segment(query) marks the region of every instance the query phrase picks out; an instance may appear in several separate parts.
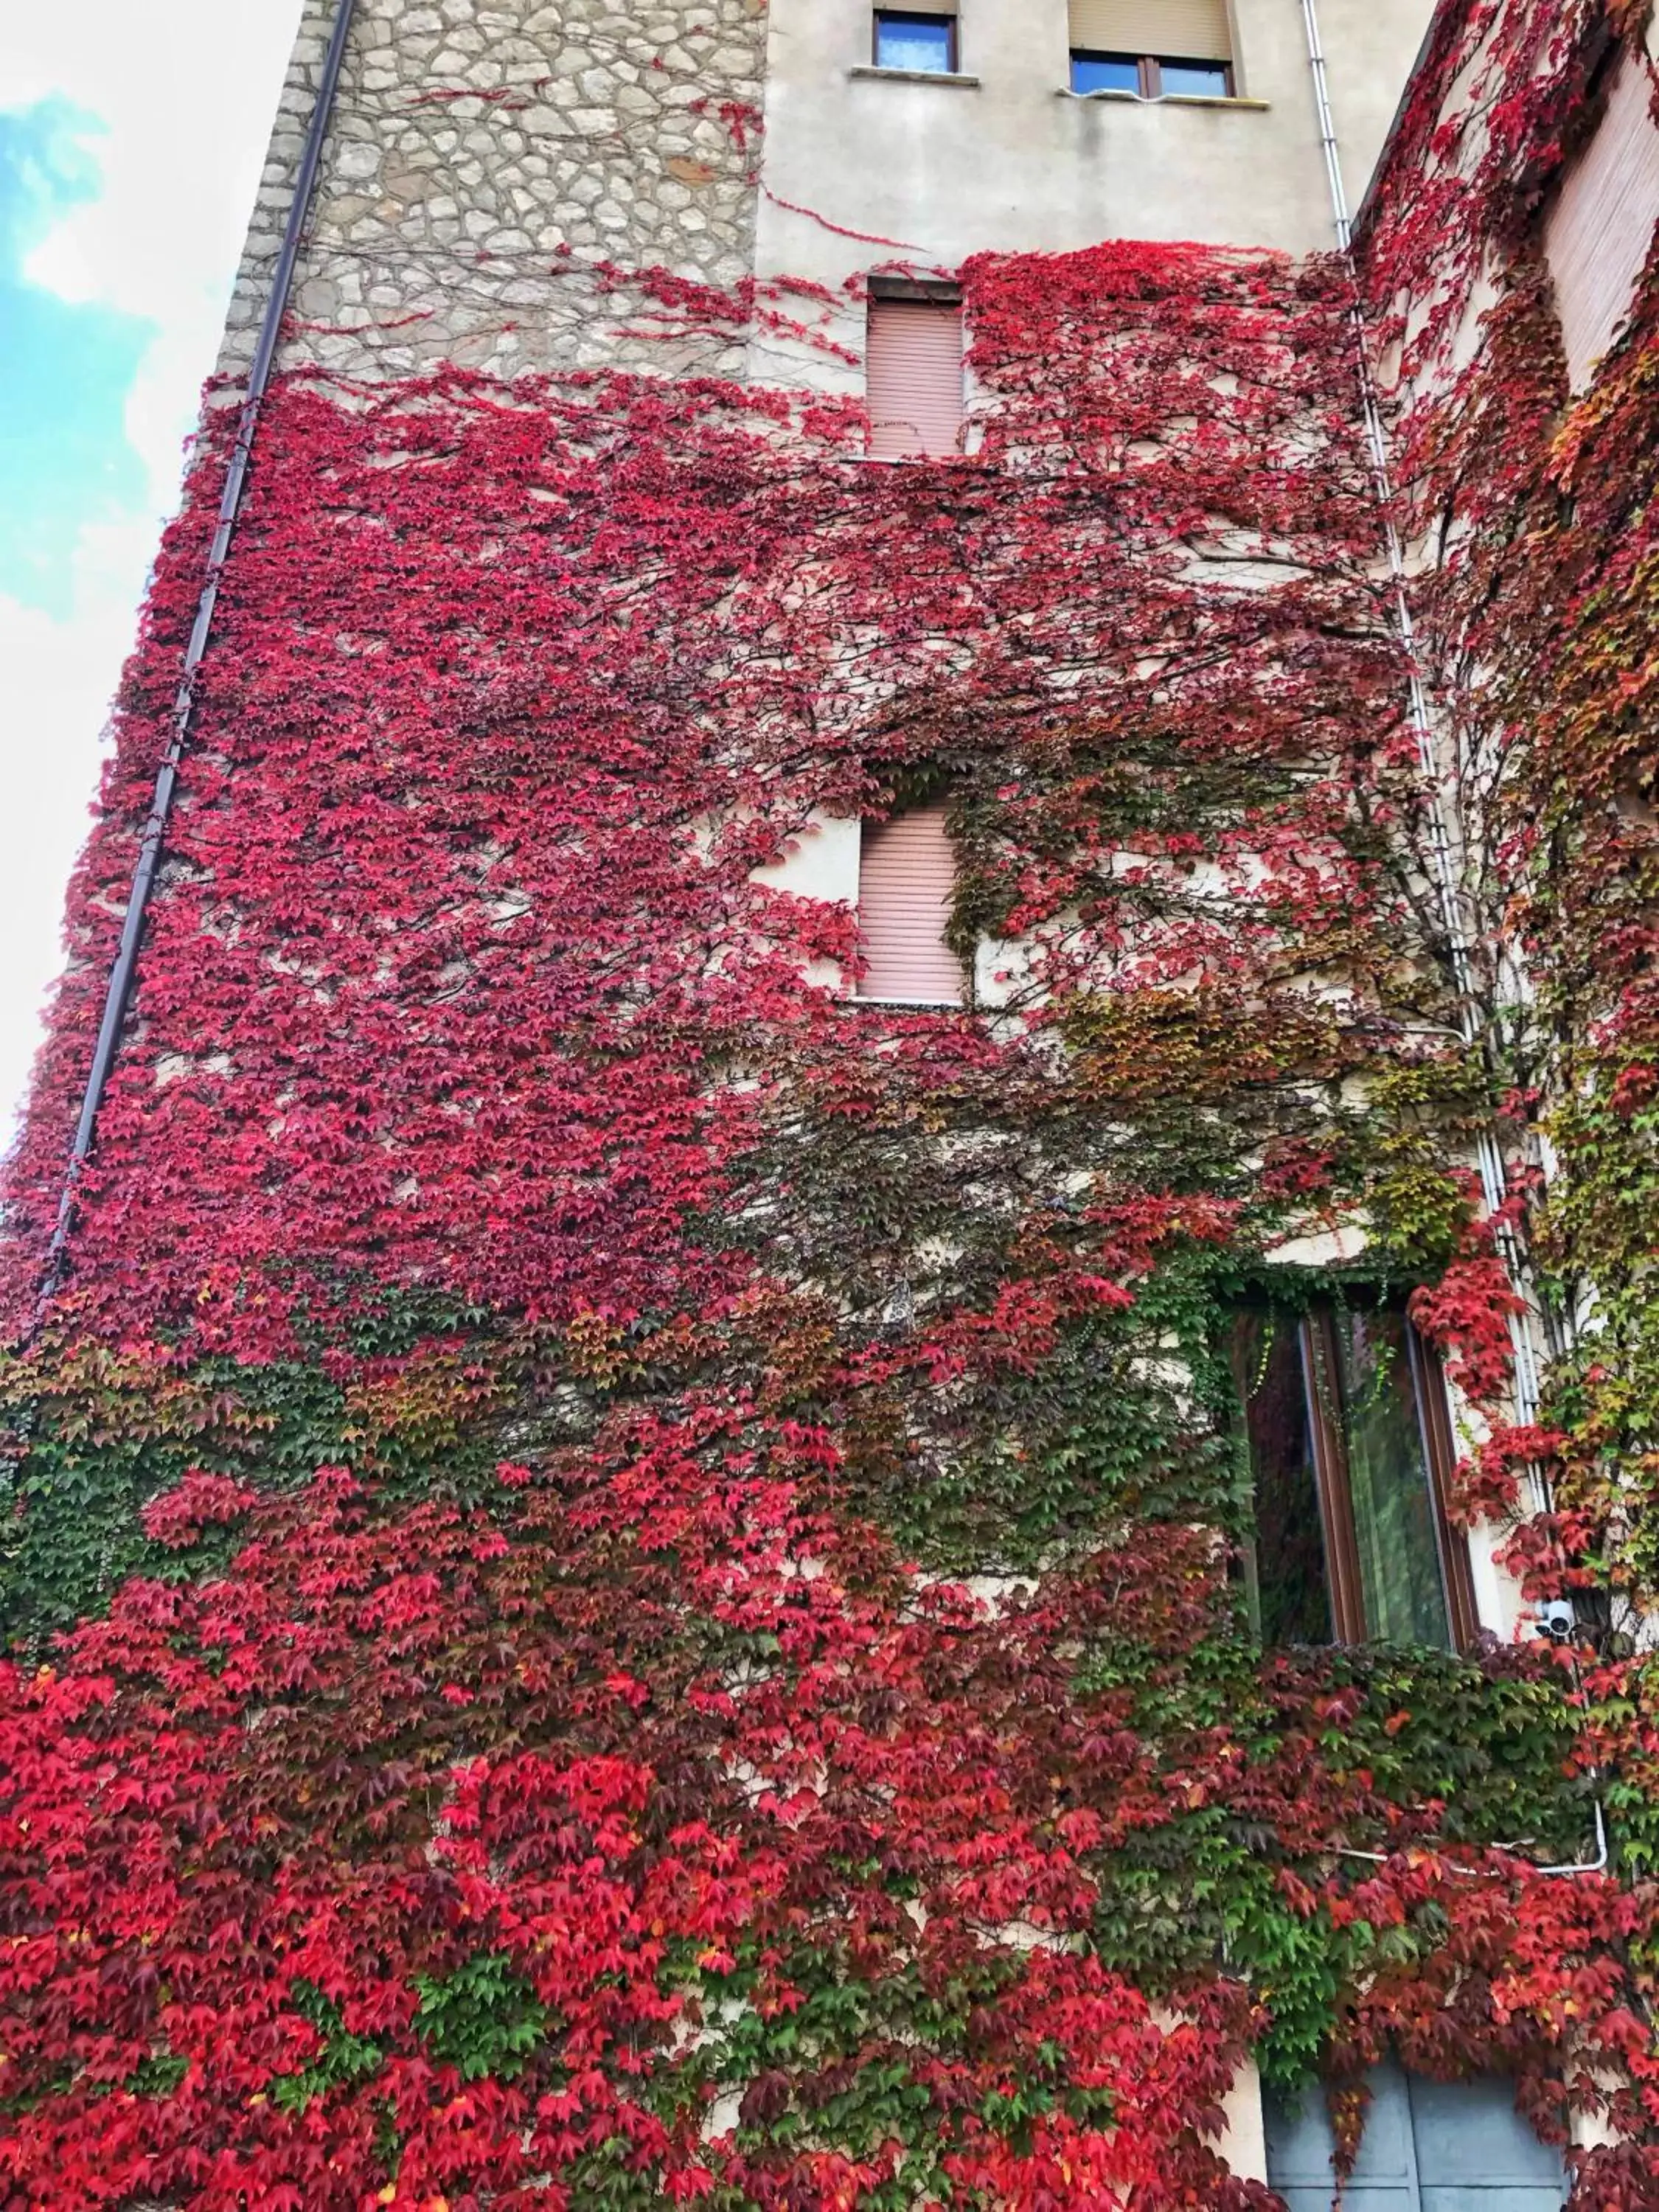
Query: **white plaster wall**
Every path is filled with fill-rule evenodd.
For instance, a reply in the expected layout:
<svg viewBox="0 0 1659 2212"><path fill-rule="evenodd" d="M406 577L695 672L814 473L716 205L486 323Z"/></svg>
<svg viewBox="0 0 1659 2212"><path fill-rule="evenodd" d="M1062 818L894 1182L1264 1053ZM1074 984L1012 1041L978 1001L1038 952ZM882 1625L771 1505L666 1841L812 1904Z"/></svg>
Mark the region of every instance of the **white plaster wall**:
<svg viewBox="0 0 1659 2212"><path fill-rule="evenodd" d="M1496 1555L1509 1532L1484 1521L1469 1528L1468 1540L1478 1623L1503 1643L1511 1643L1535 1632L1535 1614L1523 1597L1520 1583L1500 1564Z"/></svg>
<svg viewBox="0 0 1659 2212"><path fill-rule="evenodd" d="M815 808L779 859L754 872L756 881L796 896L857 904L862 824L857 817L832 816Z"/></svg>
<svg viewBox="0 0 1659 2212"><path fill-rule="evenodd" d="M1316 0L1347 200L1351 214L1359 208L1385 143L1434 13L1434 0ZM1290 0L1291 11L1301 15L1300 0Z"/></svg>
<svg viewBox="0 0 1659 2212"><path fill-rule="evenodd" d="M976 945L974 968L974 1003L982 1010L995 1010L1021 1000L1029 1007L1042 1003L1047 994L1032 994L1030 980L1036 948L1030 939L1006 939L981 937Z"/></svg>
<svg viewBox="0 0 1659 2212"><path fill-rule="evenodd" d="M1264 2114L1260 2073L1253 2061L1246 2060L1240 2069L1223 2104L1224 2127L1217 2146L1234 2176L1266 2184L1267 2178Z"/></svg>
<svg viewBox="0 0 1659 2212"><path fill-rule="evenodd" d="M867 0L772 0L767 58L765 148L755 250L759 276L803 276L837 291L864 270L896 259L949 268L976 251L1074 250L1114 236L1316 251L1332 245L1334 232L1311 86L1302 0L1232 0L1239 100L1145 103L1119 97L1078 99L1067 92L1067 0L960 0L960 80L919 81L869 72L872 10ZM1351 199L1357 203L1389 124L1430 16L1431 0L1322 0L1322 22ZM863 370L771 337L751 351L750 372L757 379L858 391ZM835 335L862 355L862 305L850 300L836 319Z"/></svg>
<svg viewBox="0 0 1659 2212"><path fill-rule="evenodd" d="M797 896L857 906L862 824L857 817L834 817L815 809L779 859L754 872L753 880L771 889ZM840 963L822 960L807 963L804 979L810 984L839 991L845 981Z"/></svg>
<svg viewBox="0 0 1659 2212"><path fill-rule="evenodd" d="M1260 2072L1255 2060L1246 2057L1242 2063L1222 2103L1223 2126L1214 2145L1234 2176L1266 2183L1267 2179L1264 2111ZM1154 2005L1151 2018L1165 2036L1191 2024L1181 2014Z"/></svg>

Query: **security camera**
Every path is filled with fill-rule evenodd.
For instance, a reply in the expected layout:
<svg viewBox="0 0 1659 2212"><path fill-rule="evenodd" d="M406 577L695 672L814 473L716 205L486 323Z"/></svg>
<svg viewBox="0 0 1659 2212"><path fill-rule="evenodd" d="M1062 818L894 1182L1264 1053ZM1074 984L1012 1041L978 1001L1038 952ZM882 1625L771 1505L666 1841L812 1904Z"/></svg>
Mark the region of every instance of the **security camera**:
<svg viewBox="0 0 1659 2212"><path fill-rule="evenodd" d="M1537 1610L1541 1633L1554 1642L1562 1643L1571 1640L1577 1627L1577 1615L1571 1599L1562 1597L1540 1601Z"/></svg>

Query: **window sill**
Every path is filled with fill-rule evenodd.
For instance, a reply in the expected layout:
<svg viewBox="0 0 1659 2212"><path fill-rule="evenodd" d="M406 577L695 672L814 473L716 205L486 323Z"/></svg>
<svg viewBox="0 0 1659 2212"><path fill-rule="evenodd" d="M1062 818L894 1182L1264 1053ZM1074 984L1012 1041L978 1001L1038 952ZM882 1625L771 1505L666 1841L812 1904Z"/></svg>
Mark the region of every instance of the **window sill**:
<svg viewBox="0 0 1659 2212"><path fill-rule="evenodd" d="M955 72L919 70L868 64L854 66L847 73L852 79L870 79L979 89L981 81L978 76Z"/></svg>
<svg viewBox="0 0 1659 2212"><path fill-rule="evenodd" d="M1237 95L1167 94L1149 100L1139 94L1114 88L1079 93L1068 88L1060 88L1055 96L1085 103L1107 101L1151 106L1182 106L1267 112L1271 104L1264 100Z"/></svg>
<svg viewBox="0 0 1659 2212"><path fill-rule="evenodd" d="M944 1011L960 1012L967 1008L969 1002L962 999L920 998L914 999L867 996L854 994L846 998L842 1003L857 1007L868 1007L909 1011Z"/></svg>
<svg viewBox="0 0 1659 2212"><path fill-rule="evenodd" d="M858 466L886 469L920 466L979 466L981 463L978 453L878 455L864 453L835 457L846 464Z"/></svg>

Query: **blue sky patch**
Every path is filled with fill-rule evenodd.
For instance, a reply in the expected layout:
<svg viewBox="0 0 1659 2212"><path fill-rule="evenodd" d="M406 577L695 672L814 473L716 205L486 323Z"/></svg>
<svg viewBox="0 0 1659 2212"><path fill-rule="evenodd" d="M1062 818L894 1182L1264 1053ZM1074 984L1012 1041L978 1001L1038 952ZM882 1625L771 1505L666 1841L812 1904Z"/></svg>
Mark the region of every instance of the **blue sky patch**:
<svg viewBox="0 0 1659 2212"><path fill-rule="evenodd" d="M97 120L56 94L21 110L0 112L0 591L61 619L71 611L71 561L78 535L88 523L132 514L145 506L148 487L144 466L126 437L123 418L125 399L156 326L145 319L98 305L71 302L25 276L24 262L58 220L76 205L97 198L101 179L88 138L100 128Z"/></svg>

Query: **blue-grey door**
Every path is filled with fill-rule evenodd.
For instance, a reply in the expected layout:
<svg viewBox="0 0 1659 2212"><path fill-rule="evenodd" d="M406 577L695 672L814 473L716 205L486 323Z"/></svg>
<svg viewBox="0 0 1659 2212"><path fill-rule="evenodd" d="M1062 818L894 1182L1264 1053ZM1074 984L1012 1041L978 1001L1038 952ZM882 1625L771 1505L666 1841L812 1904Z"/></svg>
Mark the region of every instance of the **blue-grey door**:
<svg viewBox="0 0 1659 2212"><path fill-rule="evenodd" d="M1386 2065L1368 2076L1372 2099L1355 2168L1341 2199L1342 2212L1559 2212L1567 2192L1561 2153L1542 2143L1514 2107L1512 2085L1495 2077L1455 2084L1437 2083ZM1316 2083L1291 2100L1268 2096L1266 2109L1268 2178L1292 2212L1331 2212L1335 2201L1334 2144L1322 2089Z"/></svg>

